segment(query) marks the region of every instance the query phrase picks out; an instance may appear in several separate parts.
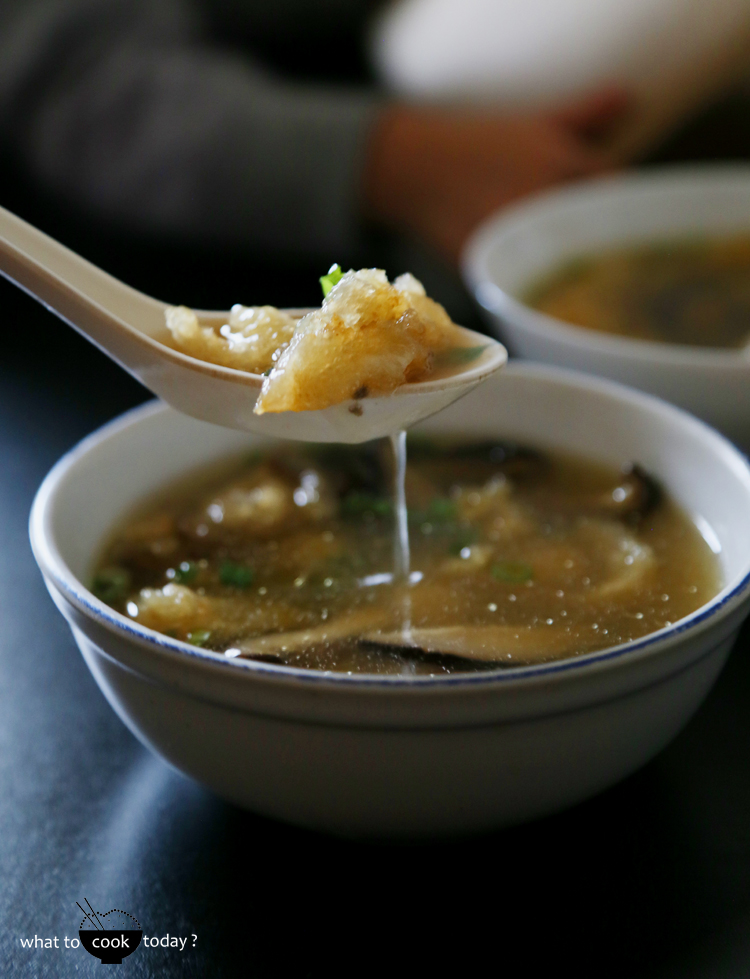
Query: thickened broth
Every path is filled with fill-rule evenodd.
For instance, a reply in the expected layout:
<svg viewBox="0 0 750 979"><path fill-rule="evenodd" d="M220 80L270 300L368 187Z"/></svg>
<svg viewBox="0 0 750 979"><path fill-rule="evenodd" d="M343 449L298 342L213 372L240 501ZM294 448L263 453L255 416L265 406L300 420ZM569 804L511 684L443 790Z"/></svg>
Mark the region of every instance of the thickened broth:
<svg viewBox="0 0 750 979"><path fill-rule="evenodd" d="M718 563L694 525L639 467L621 473L581 459L505 444L409 439L406 498L411 558L409 580L394 570L393 460L386 440L362 447L285 445L192 481L152 502L116 533L102 558L92 588L102 600L149 628L223 654L324 670L382 674L436 674L511 666L574 656L644 636L689 614L714 596L720 587Z"/></svg>
<svg viewBox="0 0 750 979"><path fill-rule="evenodd" d="M563 321L608 333L648 340L708 347L741 348L750 341L750 235L712 240L674 242L626 248L583 257L567 263L530 289L525 299L534 308Z"/></svg>

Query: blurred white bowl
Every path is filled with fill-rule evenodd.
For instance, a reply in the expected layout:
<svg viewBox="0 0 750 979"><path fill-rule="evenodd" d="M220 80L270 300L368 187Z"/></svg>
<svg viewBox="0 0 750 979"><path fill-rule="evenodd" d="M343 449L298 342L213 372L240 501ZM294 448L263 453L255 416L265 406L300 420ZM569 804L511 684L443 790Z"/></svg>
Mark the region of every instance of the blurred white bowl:
<svg viewBox="0 0 750 979"><path fill-rule="evenodd" d="M464 276L480 305L487 311L493 331L504 340L512 355L602 375L660 396L700 416L746 448L750 443L750 354L744 351L703 348L630 339L568 324L530 308L522 300L529 287L567 261L603 249L695 236L750 233L750 167L719 166L702 168L674 168L593 181L537 196L498 214L480 227L464 251Z"/></svg>
<svg viewBox="0 0 750 979"><path fill-rule="evenodd" d="M718 675L750 603L750 466L728 442L698 421L660 401L596 379L532 365L515 365L420 427L424 430L501 437L580 453L617 465L636 460L654 473L697 520L720 553L725 587L712 601L688 617L641 640L577 658L530 667L442 677L352 676L235 660L159 635L105 606L86 588L103 542L132 506L174 478L260 442L259 438L199 422L156 403L138 409L93 434L59 462L41 485L31 513L31 544L52 597L67 620L97 684L126 725L145 744L171 764L237 804L286 821L347 835L418 836L485 830L553 812L592 795L638 768L669 742L697 708Z"/></svg>
<svg viewBox="0 0 750 979"><path fill-rule="evenodd" d="M611 149L626 158L648 146L690 113L747 74L750 45L750 2L744 0L495 0L395 0L384 7L373 24L370 47L372 60L383 82L406 98L483 102L505 110L547 110L615 85L632 95L634 109L615 131Z"/></svg>

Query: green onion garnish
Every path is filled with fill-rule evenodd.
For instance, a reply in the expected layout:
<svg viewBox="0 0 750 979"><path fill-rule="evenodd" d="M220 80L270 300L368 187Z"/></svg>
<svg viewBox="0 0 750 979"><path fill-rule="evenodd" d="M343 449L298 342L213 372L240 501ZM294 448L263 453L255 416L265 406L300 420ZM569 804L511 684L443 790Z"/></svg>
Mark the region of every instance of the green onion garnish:
<svg viewBox="0 0 750 979"><path fill-rule="evenodd" d="M187 634L187 641L192 644L199 647L203 647L210 637L211 633L209 630L196 630Z"/></svg>
<svg viewBox="0 0 750 979"><path fill-rule="evenodd" d="M460 556L463 549L469 547L477 542L477 532L470 528L460 533L450 544L448 549L450 554L454 556Z"/></svg>
<svg viewBox="0 0 750 979"><path fill-rule="evenodd" d="M198 571L197 567L193 562L183 561L175 571L173 580L179 584L187 584L193 581L197 575Z"/></svg>
<svg viewBox="0 0 750 979"><path fill-rule="evenodd" d="M341 268L338 264L333 264L326 275L320 278L320 282L324 298L326 297L333 288L340 280L344 274Z"/></svg>
<svg viewBox="0 0 750 979"><path fill-rule="evenodd" d="M501 582L515 584L524 583L533 579L534 575L533 569L528 563L508 561L494 564L491 569L492 577Z"/></svg>
<svg viewBox="0 0 750 979"><path fill-rule="evenodd" d="M353 490L346 494L341 502L340 511L343 516L351 517L370 512L379 517L385 517L391 514L391 504L389 500L369 492Z"/></svg>
<svg viewBox="0 0 750 979"><path fill-rule="evenodd" d="M426 510L409 510L408 515L410 523L419 524L429 523L440 527L444 530L450 532L450 525L454 523L458 516L457 507L454 501L443 497L437 497L431 500Z"/></svg>
<svg viewBox="0 0 750 979"><path fill-rule="evenodd" d="M222 584L238 588L248 588L253 582L255 577L255 573L253 569L244 565L238 564L231 561L223 561L219 570L219 577Z"/></svg>
<svg viewBox="0 0 750 979"><path fill-rule="evenodd" d="M124 600L130 588L131 580L131 575L126 569L114 566L102 569L94 576L91 588L96 597L109 605L114 605Z"/></svg>
<svg viewBox="0 0 750 979"><path fill-rule="evenodd" d="M455 519L457 515L457 508L455 502L449 499L439 497L435 497L430 503L427 510L427 520L435 522L443 522Z"/></svg>

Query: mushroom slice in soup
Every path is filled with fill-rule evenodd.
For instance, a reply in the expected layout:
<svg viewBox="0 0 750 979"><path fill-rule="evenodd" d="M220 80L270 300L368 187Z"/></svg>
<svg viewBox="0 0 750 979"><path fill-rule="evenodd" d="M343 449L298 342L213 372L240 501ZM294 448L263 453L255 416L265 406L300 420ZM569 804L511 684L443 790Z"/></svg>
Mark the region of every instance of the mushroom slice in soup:
<svg viewBox="0 0 750 979"><path fill-rule="evenodd" d="M662 497L662 491L658 482L638 464L634 464L623 471L623 479L614 487L600 494L579 501L578 508L584 510L589 509L604 516L609 516L635 523L652 511L659 503Z"/></svg>
<svg viewBox="0 0 750 979"><path fill-rule="evenodd" d="M547 499L559 514L585 514L595 517L623 521L634 526L643 518L652 513L663 499L663 492L659 482L637 463L623 469L619 480L604 488L582 492L577 488L554 491Z"/></svg>
<svg viewBox="0 0 750 979"><path fill-rule="evenodd" d="M473 482L490 479L501 474L505 477L520 481L540 478L549 469L550 460L546 453L511 442L496 440L465 440L452 442L446 445L421 435L417 435L409 439L409 459L439 483Z"/></svg>
<svg viewBox="0 0 750 979"><path fill-rule="evenodd" d="M460 625L431 628L412 628L384 633L368 633L359 641L368 648L442 656L450 656L484 663L523 664L544 661L575 652L576 641L565 628L546 627L541 629L523 625L496 625L482 626Z"/></svg>
<svg viewBox="0 0 750 979"><path fill-rule="evenodd" d="M453 494L454 501L459 518L483 529L493 541L507 541L533 532L536 528L536 524L524 506L519 504L509 481L501 476L492 478L482 486L468 486Z"/></svg>
<svg viewBox="0 0 750 979"><path fill-rule="evenodd" d="M606 569L603 579L587 591L587 600L609 600L625 598L628 594L642 587L645 580L655 572L657 564L653 549L648 545L639 541L625 530L622 525L612 522L591 520L586 522L583 532L590 540L593 547L599 548L604 557Z"/></svg>
<svg viewBox="0 0 750 979"><path fill-rule="evenodd" d="M360 635L364 631L374 629L383 624L390 617L383 609L369 608L358 610L312 628L286 632L278 632L239 642L233 644L244 658L264 658L276 656L281 660L284 654L293 653L314 647L322 646Z"/></svg>

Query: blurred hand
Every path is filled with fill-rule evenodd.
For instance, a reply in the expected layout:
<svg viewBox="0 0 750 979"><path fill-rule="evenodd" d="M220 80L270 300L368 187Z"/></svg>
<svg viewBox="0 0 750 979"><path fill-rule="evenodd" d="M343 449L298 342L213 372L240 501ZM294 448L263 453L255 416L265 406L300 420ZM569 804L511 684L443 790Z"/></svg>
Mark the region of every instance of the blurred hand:
<svg viewBox="0 0 750 979"><path fill-rule="evenodd" d="M630 99L623 93L615 90L598 93L561 111L546 114L506 115L483 109L392 106L382 112L371 136L363 186L365 216L391 229L414 234L440 252L450 261L457 264L462 247L474 228L491 213L522 196L554 185L606 171L615 165L601 148L601 142L627 111Z"/></svg>

